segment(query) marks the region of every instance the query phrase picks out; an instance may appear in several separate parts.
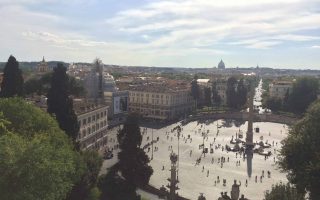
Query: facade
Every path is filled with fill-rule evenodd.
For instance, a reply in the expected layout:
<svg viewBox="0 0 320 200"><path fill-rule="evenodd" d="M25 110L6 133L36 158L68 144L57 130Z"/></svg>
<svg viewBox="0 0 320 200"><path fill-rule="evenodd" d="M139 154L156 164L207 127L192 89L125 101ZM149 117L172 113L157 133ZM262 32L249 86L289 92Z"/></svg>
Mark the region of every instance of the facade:
<svg viewBox="0 0 320 200"><path fill-rule="evenodd" d="M125 120L128 113L129 107L129 92L127 91L116 91L114 92L104 92L104 99L105 103L109 106L108 113L108 119L113 121L114 124L120 123Z"/></svg>
<svg viewBox="0 0 320 200"><path fill-rule="evenodd" d="M48 65L45 60L43 56L43 60L37 65L36 69L38 73L45 73L49 71L49 69Z"/></svg>
<svg viewBox="0 0 320 200"><path fill-rule="evenodd" d="M159 85L158 86L152 85L147 86L143 86L131 88L129 91L129 111L141 114L143 117L148 118L163 120L170 120L177 119L181 117L184 117L195 109L195 104L190 92L190 89L169 89L168 87Z"/></svg>
<svg viewBox="0 0 320 200"><path fill-rule="evenodd" d="M270 97L282 99L284 98L287 92L292 92L293 83L290 81L274 81L273 83L269 84L269 93Z"/></svg>
<svg viewBox="0 0 320 200"><path fill-rule="evenodd" d="M197 82L199 86L210 87L211 87L211 84L210 79L197 79Z"/></svg>
<svg viewBox="0 0 320 200"><path fill-rule="evenodd" d="M114 80L113 76L108 73L104 75L104 91L107 92L115 92L119 89L116 86L116 84Z"/></svg>
<svg viewBox="0 0 320 200"><path fill-rule="evenodd" d="M89 103L79 99L74 99L74 107L77 117L80 128L77 140L80 144L80 148L84 150L98 150L103 148L107 143L108 139L107 137L108 119L107 115L108 111L108 106L104 105L98 105L91 103Z"/></svg>

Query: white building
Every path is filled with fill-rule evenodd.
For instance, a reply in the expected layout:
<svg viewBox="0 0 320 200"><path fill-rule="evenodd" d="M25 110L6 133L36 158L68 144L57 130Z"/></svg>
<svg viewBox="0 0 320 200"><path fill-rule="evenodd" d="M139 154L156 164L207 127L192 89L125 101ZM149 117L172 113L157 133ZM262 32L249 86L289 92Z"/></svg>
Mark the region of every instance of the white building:
<svg viewBox="0 0 320 200"><path fill-rule="evenodd" d="M77 117L80 128L79 134L78 135L77 140L80 144L80 148L85 150L88 149L93 150L98 150L102 148L106 145L108 140L107 135L108 122L107 120L108 106L104 105L98 105L91 103L89 103L79 99L74 99L74 107Z"/></svg>
<svg viewBox="0 0 320 200"><path fill-rule="evenodd" d="M269 93L270 97L282 99L284 98L287 92L291 93L292 92L293 82L289 81L274 81L273 83L269 84Z"/></svg>

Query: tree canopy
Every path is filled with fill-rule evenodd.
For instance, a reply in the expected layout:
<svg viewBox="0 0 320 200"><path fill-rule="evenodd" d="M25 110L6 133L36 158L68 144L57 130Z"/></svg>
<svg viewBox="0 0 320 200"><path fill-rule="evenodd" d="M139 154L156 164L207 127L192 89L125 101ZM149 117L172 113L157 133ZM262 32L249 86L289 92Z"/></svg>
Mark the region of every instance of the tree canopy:
<svg viewBox="0 0 320 200"><path fill-rule="evenodd" d="M288 172L288 178L290 182L296 185L299 192L302 193L309 192L312 200L316 200L320 199L320 153L320 122L320 101L317 101L309 107L308 111L303 118L297 124L293 126L289 133L288 137L283 140L283 146L280 153L281 153L280 162L279 161L280 166L284 171Z"/></svg>
<svg viewBox="0 0 320 200"><path fill-rule="evenodd" d="M289 111L293 112L297 114L303 114L311 103L317 99L317 93L319 89L319 83L317 79L316 78L306 77L302 77L295 82L293 86L292 91L288 98L288 101L283 103L288 103L288 105Z"/></svg>
<svg viewBox="0 0 320 200"><path fill-rule="evenodd" d="M67 135L75 141L79 131L79 125L75 113L73 109L73 102L70 97L70 91L68 85L69 80L66 73L66 69L60 62L54 70L51 80L51 87L48 92L47 97L48 97L47 104L48 105L47 112L55 116L58 122L61 129L65 131Z"/></svg>
<svg viewBox="0 0 320 200"><path fill-rule="evenodd" d="M122 200L127 199L134 200L138 200L142 199L136 194L136 187L128 182L128 181L124 179L119 175L115 165L115 167L110 168L107 174L103 175L99 178L98 186L102 193L101 196L101 200Z"/></svg>
<svg viewBox="0 0 320 200"><path fill-rule="evenodd" d="M124 178L132 184L137 185L144 185L148 184L151 174L152 176L153 171L151 167L147 164L150 162L149 158L144 151L140 146L141 145L142 137L139 125L138 116L134 114L128 116L127 120L124 124L122 129L118 133L117 137L119 144L121 150L118 155L119 161L119 169Z"/></svg>
<svg viewBox="0 0 320 200"><path fill-rule="evenodd" d="M288 183L288 184L279 183L277 184L272 186L272 187L271 191L267 191L265 194L264 200L304 200L304 195L298 193L296 188Z"/></svg>
<svg viewBox="0 0 320 200"><path fill-rule="evenodd" d="M4 69L3 80L1 84L0 98L1 97L6 97L21 96L23 91L23 79L21 70L19 68L19 64L14 56L10 55L10 56L7 63L6 64Z"/></svg>
<svg viewBox="0 0 320 200"><path fill-rule="evenodd" d="M92 197L92 193L96 193L95 191L97 188L97 181L101 166L102 166L103 161L100 155L95 151L82 151L84 152L80 152L82 161L84 165L84 172L81 177L80 181L77 182L72 189L68 195L67 200L97 200L99 197L99 191L97 195L98 196Z"/></svg>
<svg viewBox="0 0 320 200"><path fill-rule="evenodd" d="M74 151L73 145L69 138L59 129L58 125L51 116L21 99L16 98L10 99L0 99L0 110L2 111L0 123L2 127L5 126L1 131L0 136L0 199L7 200L59 200L64 199L73 186L74 182L78 181L78 177L83 174L79 154Z"/></svg>

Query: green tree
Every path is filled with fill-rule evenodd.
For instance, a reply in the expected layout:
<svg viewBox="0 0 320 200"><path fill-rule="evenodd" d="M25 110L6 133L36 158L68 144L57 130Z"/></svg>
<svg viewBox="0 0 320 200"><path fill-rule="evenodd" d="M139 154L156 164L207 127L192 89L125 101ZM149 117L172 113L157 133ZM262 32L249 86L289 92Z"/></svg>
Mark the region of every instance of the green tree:
<svg viewBox="0 0 320 200"><path fill-rule="evenodd" d="M24 94L28 95L33 94L43 95L47 94L51 86L51 81L53 73L49 72L40 77L35 77L28 80L24 83ZM75 97L80 97L85 96L85 90L83 86L83 82L71 76L67 75L68 77L68 90L70 91L70 95L77 96Z"/></svg>
<svg viewBox="0 0 320 200"><path fill-rule="evenodd" d="M205 105L209 107L212 106L212 97L211 99L212 93L210 92L212 92L210 87L205 87L204 90L204 95Z"/></svg>
<svg viewBox="0 0 320 200"><path fill-rule="evenodd" d="M242 78L241 78L237 86L237 92L236 90L237 99L238 99L237 103L239 108L244 106L245 105L246 105L247 100L247 96L248 90L244 83L244 79Z"/></svg>
<svg viewBox="0 0 320 200"><path fill-rule="evenodd" d="M234 109L238 107L238 102L236 89L237 85L237 81L236 77L232 76L228 79L227 84L227 91L226 89L227 103L228 107L233 108L234 108Z"/></svg>
<svg viewBox="0 0 320 200"><path fill-rule="evenodd" d="M192 96L195 101L196 106L197 108L198 100L200 97L200 91L199 86L197 80L198 79L196 75L195 75L194 79L191 82L191 94Z"/></svg>
<svg viewBox="0 0 320 200"><path fill-rule="evenodd" d="M1 97L6 97L21 96L23 91L23 79L21 70L19 68L19 64L14 56L10 55L10 56L7 63L6 64L4 69L3 80L1 84L0 98Z"/></svg>
<svg viewBox="0 0 320 200"><path fill-rule="evenodd" d="M153 169L147 164L150 162L149 158L144 151L140 146L141 145L142 137L139 126L138 115L132 114L128 116L127 120L124 124L122 129L118 133L117 137L119 144L121 150L118 155L119 161L119 169L122 175L129 183L137 186L141 185L142 186L148 184L150 177L153 173Z"/></svg>
<svg viewBox="0 0 320 200"><path fill-rule="evenodd" d="M50 114L55 116L58 122L61 129L65 131L68 136L75 142L77 136L79 131L79 125L75 113L73 109L73 100L69 97L70 93L69 88L69 79L66 73L66 69L60 62L54 70L51 80L51 87L48 92L47 96L48 98L47 103L48 107L47 110Z"/></svg>
<svg viewBox="0 0 320 200"><path fill-rule="evenodd" d="M320 101L317 101L309 107L308 111L303 118L296 124L292 128L289 132L289 136L282 141L283 146L280 152L280 159L279 163L281 168L288 173L288 178L291 183L295 184L300 194L301 193L305 193L306 191L310 193L310 197L312 200L316 200L320 199L320 154L320 133Z"/></svg>
<svg viewBox="0 0 320 200"><path fill-rule="evenodd" d="M67 199L70 200L90 200L99 199L99 191L98 193L94 190L96 190L98 176L102 165L103 161L101 157L96 151L84 151L79 153L81 153L82 162L84 163L85 169L83 174L81 177L80 181L75 184L71 191L68 195Z"/></svg>
<svg viewBox="0 0 320 200"><path fill-rule="evenodd" d="M287 184L280 183L280 184L273 185L271 191L267 191L265 194L264 200L304 200L304 196L303 194L299 194L296 188L290 185L289 183Z"/></svg>
<svg viewBox="0 0 320 200"><path fill-rule="evenodd" d="M101 200L123 200L127 199L134 200L140 200L140 198L136 193L136 187L128 182L128 181L124 179L120 176L115 168L117 167L112 167L108 172L106 175L102 175L99 179L98 184L98 186L101 192Z"/></svg>
<svg viewBox="0 0 320 200"><path fill-rule="evenodd" d="M279 112L277 111L281 110L282 106L282 100L278 98L274 97L268 97L265 101L264 103L265 107L266 107L271 110L275 112Z"/></svg>
<svg viewBox="0 0 320 200"><path fill-rule="evenodd" d="M299 79L294 83L291 94L289 95L288 102L289 111L293 112L297 114L303 114L311 103L317 99L317 93L319 89L319 83L317 79L315 78L308 77L304 77Z"/></svg>
<svg viewBox="0 0 320 200"><path fill-rule="evenodd" d="M213 83L212 86L212 100L213 104L217 105L215 106L220 106L221 102L221 98L218 93L217 87L215 83Z"/></svg>
<svg viewBox="0 0 320 200"><path fill-rule="evenodd" d="M59 127L55 120L51 116L21 99L16 98L0 99L0 109L2 112L2 118L8 122L4 123L5 131L1 131L0 138L0 199L5 200L40 200L44 199L51 200L57 200L64 199L69 191L82 173L81 164L78 153L74 151L72 143Z"/></svg>
<svg viewBox="0 0 320 200"><path fill-rule="evenodd" d="M0 101L0 109L4 118L9 122L6 126L8 131L18 133L24 137L31 138L35 136L35 134L42 133L47 133L53 135L57 133L61 133L61 130L57 124L56 120L52 117L48 117L48 114L44 112L39 108L38 108L33 105L26 102L20 98L2 98Z"/></svg>

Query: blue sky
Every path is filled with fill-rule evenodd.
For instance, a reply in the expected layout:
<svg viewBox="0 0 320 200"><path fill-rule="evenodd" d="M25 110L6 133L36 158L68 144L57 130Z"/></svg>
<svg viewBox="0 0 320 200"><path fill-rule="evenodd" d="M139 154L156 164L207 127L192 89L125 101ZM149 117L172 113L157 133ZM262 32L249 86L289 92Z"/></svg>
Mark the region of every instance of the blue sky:
<svg viewBox="0 0 320 200"><path fill-rule="evenodd" d="M11 53L20 61L39 61L44 55L47 60L60 60L68 62L92 62L97 56L106 64L158 66L195 67L215 67L222 58L228 67L250 67L258 65L263 67L286 68L320 69L320 0L0 0L0 61L6 61Z"/></svg>

